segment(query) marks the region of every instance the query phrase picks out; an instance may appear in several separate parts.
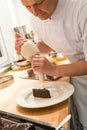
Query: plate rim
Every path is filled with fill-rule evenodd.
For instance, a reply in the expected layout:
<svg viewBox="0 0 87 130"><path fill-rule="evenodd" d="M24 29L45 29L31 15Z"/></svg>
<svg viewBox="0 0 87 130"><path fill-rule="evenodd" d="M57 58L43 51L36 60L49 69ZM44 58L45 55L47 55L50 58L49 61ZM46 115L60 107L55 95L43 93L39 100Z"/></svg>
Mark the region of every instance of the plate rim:
<svg viewBox="0 0 87 130"><path fill-rule="evenodd" d="M53 81L53 82L51 81L51 82L45 82L44 84L49 84L49 83L57 83L59 84L62 83L67 85L70 85L70 87L72 87L72 92L70 94L68 94L68 96L66 98L63 98L61 101L58 101L48 105L46 104L46 105L39 106L37 105L37 106L29 106L29 104L27 104L27 106L25 106L25 105L21 104L21 102L20 102L22 99L20 100L21 97L23 98L23 94L28 93L29 91L31 91L32 88L35 88L37 85L40 86L41 84L36 84L36 86L34 85L32 87L30 87L25 90L23 90L19 95L17 99L17 105L19 105L20 107L23 107L23 108L33 108L33 109L36 109L36 108L45 108L45 107L53 106L54 105L61 103L61 102L65 101L67 99L74 93L74 86L72 84L64 81L59 81L57 82L57 81ZM43 83L42 83L43 84ZM38 87L39 88L39 87ZM27 96L27 95L26 96ZM41 99L41 98L40 99Z"/></svg>

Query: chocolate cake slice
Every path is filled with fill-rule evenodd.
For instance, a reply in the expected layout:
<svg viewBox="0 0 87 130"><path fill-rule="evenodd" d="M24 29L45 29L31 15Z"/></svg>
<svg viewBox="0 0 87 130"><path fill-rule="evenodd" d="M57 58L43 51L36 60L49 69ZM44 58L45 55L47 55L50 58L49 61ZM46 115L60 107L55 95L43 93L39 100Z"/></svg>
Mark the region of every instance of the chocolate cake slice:
<svg viewBox="0 0 87 130"><path fill-rule="evenodd" d="M49 90L45 88L41 89L35 89L34 87L33 91L33 95L34 97L47 98L51 98L51 96Z"/></svg>

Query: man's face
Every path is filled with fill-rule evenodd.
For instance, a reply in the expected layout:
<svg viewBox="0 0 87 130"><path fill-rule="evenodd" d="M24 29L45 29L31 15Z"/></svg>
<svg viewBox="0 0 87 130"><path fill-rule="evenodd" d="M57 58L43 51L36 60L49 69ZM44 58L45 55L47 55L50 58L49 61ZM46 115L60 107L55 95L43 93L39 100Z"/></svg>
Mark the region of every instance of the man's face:
<svg viewBox="0 0 87 130"><path fill-rule="evenodd" d="M44 20L50 18L56 8L58 0L21 0L22 4L35 16L41 19L42 20Z"/></svg>

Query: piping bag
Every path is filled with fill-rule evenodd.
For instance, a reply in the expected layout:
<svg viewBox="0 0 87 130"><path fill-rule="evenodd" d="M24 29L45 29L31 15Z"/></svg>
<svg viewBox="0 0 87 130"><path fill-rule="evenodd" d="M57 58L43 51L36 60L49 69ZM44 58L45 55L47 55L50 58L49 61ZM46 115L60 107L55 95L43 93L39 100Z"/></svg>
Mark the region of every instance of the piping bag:
<svg viewBox="0 0 87 130"><path fill-rule="evenodd" d="M28 41L24 43L24 44L21 48L21 54L25 59L29 60L29 57L30 59L33 55L37 54L40 54L40 52L38 48L35 43L34 44L31 40L29 41L28 39ZM44 75L42 73L38 72L39 80L40 81L42 81L43 83L44 79Z"/></svg>

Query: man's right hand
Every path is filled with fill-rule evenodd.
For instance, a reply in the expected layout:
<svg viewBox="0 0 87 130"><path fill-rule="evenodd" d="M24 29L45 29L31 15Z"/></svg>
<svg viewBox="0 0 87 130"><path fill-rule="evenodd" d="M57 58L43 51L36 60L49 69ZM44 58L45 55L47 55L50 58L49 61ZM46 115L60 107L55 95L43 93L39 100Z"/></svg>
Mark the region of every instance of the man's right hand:
<svg viewBox="0 0 87 130"><path fill-rule="evenodd" d="M28 40L20 34L19 33L15 33L15 49L18 55L21 55L21 46Z"/></svg>

